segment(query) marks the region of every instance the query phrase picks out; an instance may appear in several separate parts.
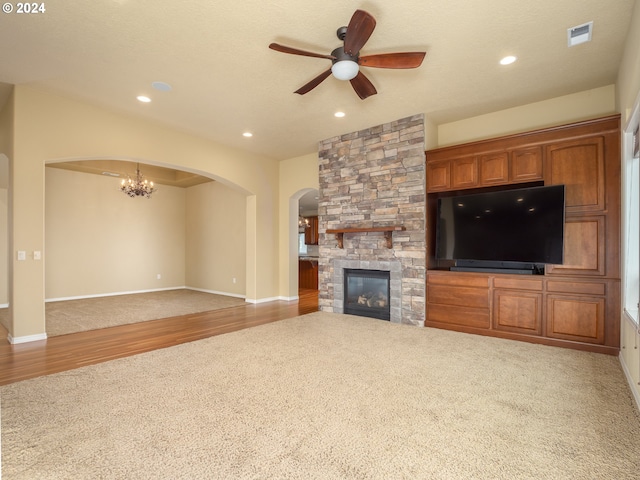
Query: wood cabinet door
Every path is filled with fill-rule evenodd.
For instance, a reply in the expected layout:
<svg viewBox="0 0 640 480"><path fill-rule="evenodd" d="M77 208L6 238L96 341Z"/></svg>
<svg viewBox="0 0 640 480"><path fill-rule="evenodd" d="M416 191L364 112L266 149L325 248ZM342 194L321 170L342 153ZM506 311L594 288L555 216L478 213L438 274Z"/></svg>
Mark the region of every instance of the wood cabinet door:
<svg viewBox="0 0 640 480"><path fill-rule="evenodd" d="M428 162L426 169L426 175L427 191L440 191L449 189L451 186L451 163L448 159L444 161Z"/></svg>
<svg viewBox="0 0 640 480"><path fill-rule="evenodd" d="M565 194L566 213L604 211L606 207L605 202L605 190L604 139L600 137L588 137L588 138L557 143L546 146L545 185L565 184Z"/></svg>
<svg viewBox="0 0 640 480"><path fill-rule="evenodd" d="M308 223L309 221L309 226L305 230L305 245L317 245L319 240L318 223L318 219L317 215L312 217L307 217Z"/></svg>
<svg viewBox="0 0 640 480"><path fill-rule="evenodd" d="M604 344L605 338L605 299L597 297L557 295L547 295L547 309L546 336L554 338L597 344Z"/></svg>
<svg viewBox="0 0 640 480"><path fill-rule="evenodd" d="M465 158L458 158L451 160L451 188L468 188L478 186L478 163L476 157L467 157Z"/></svg>
<svg viewBox="0 0 640 480"><path fill-rule="evenodd" d="M479 160L480 172L480 185L483 186L489 185L504 184L509 182L509 156L507 152L501 152L493 154L481 156Z"/></svg>
<svg viewBox="0 0 640 480"><path fill-rule="evenodd" d="M546 265L546 273L550 275L556 274L563 275L606 275L605 254L605 217L601 215L593 216L586 216L566 217L565 222L564 247L564 260L562 265Z"/></svg>
<svg viewBox="0 0 640 480"><path fill-rule="evenodd" d="M533 292L525 292L510 290L494 290L494 299L492 313L493 329L518 333L541 335L542 331L542 294Z"/></svg>
<svg viewBox="0 0 640 480"><path fill-rule="evenodd" d="M532 147L530 148L516 149L511 152L511 173L510 180L513 182L525 182L539 180L543 179L543 164L541 147Z"/></svg>

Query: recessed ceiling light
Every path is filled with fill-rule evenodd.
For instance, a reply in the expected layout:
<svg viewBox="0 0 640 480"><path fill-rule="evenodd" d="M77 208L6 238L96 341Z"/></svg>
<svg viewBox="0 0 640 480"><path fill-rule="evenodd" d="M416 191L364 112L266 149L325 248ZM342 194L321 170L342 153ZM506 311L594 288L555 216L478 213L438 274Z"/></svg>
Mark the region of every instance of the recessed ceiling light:
<svg viewBox="0 0 640 480"><path fill-rule="evenodd" d="M511 64L515 62L517 58L514 56L506 56L500 60L500 64L503 65L507 65Z"/></svg>
<svg viewBox="0 0 640 480"><path fill-rule="evenodd" d="M344 112L338 111L339 112L335 112L334 115L335 117L340 118L345 117L346 114Z"/></svg>
<svg viewBox="0 0 640 480"><path fill-rule="evenodd" d="M138 101L145 103L147 103L151 102L151 99L149 97L141 95L140 95L136 97Z"/></svg>
<svg viewBox="0 0 640 480"><path fill-rule="evenodd" d="M172 90L172 86L167 83L159 81L156 81L152 83L152 87L157 90L167 92Z"/></svg>
<svg viewBox="0 0 640 480"><path fill-rule="evenodd" d="M243 136L249 138L253 136L254 135L250 132L245 132L244 131Z"/></svg>

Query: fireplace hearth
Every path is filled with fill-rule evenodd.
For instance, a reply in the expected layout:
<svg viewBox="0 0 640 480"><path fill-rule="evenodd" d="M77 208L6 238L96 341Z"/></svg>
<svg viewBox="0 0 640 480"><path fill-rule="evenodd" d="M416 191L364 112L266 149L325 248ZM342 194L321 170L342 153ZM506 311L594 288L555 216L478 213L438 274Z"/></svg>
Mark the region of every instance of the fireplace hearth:
<svg viewBox="0 0 640 480"><path fill-rule="evenodd" d="M344 304L343 309L344 313L374 318L384 320L390 320L390 271L354 269L344 269Z"/></svg>

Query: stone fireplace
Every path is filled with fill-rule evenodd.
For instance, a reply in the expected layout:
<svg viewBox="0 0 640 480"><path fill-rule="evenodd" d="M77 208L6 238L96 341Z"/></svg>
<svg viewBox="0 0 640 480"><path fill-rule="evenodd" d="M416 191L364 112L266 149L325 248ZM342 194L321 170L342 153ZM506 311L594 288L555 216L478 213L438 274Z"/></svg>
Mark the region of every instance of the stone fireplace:
<svg viewBox="0 0 640 480"><path fill-rule="evenodd" d="M424 326L425 310L426 242L425 221L425 163L424 120L421 114L386 124L323 141L319 147L319 304L321 311L345 313L345 270L354 270L388 272L389 281L388 318L391 322Z"/></svg>

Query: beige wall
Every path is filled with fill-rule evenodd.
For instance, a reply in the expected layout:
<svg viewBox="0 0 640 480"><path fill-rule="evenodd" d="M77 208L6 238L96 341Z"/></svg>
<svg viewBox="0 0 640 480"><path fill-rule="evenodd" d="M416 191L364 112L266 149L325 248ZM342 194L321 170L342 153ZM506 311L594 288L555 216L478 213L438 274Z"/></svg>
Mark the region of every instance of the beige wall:
<svg viewBox="0 0 640 480"><path fill-rule="evenodd" d="M152 199L127 197L118 190L119 179L46 167L45 174L45 292L47 300L132 292L185 286L185 231L186 194L183 188L160 186Z"/></svg>
<svg viewBox="0 0 640 480"><path fill-rule="evenodd" d="M632 126L631 121L637 122L640 114L636 109L640 107L640 2L636 2L634 9L629 32L622 61L620 66L617 85L618 107L622 115L622 132L629 132ZM640 401L640 336L637 330L625 315L621 314L622 318L621 339L622 348L620 358L628 377L630 386L639 405ZM626 253L627 252L625 239L623 237L622 254L622 264L623 278L625 278L625 266L627 262ZM622 206L623 233L626 228L627 211L624 200ZM627 185L626 169L622 168L622 185ZM624 144L621 152L625 152Z"/></svg>
<svg viewBox="0 0 640 480"><path fill-rule="evenodd" d="M445 124L438 125L438 146L450 145L521 132L583 120L617 113L615 101L615 84L603 87L567 95L492 113Z"/></svg>
<svg viewBox="0 0 640 480"><path fill-rule="evenodd" d="M0 305L4 305L8 304L9 298L9 257L10 253L9 244L9 234L8 230L9 222L9 198L8 194L9 178L9 158L13 153L13 94L0 109L0 193L1 191L0 209ZM8 323L8 317L3 315L3 318L7 318Z"/></svg>
<svg viewBox="0 0 640 480"><path fill-rule="evenodd" d="M207 175L247 195L247 242L246 293L249 300L256 301L277 297L278 291L278 190L279 174L278 161L232 149L134 117L18 85L14 90L13 156L8 154L12 173L10 220L10 250L44 251L44 163L58 160L104 158L131 160L179 168ZM11 338L33 339L44 334L44 262L30 259L18 263L13 256L10 265L9 297L12 313Z"/></svg>
<svg viewBox="0 0 640 480"><path fill-rule="evenodd" d="M246 196L240 192L233 190L217 181L188 188L186 192L186 285L192 288L238 296L245 296L246 268Z"/></svg>
<svg viewBox="0 0 640 480"><path fill-rule="evenodd" d="M8 234L7 230L8 222L8 190L5 188L0 188L0 307L4 306L8 304ZM2 162L1 156L0 158L0 162Z"/></svg>
<svg viewBox="0 0 640 480"><path fill-rule="evenodd" d="M280 162L279 214L281 219L279 230L280 243L279 248L279 255L281 259L279 268L280 280L279 288L282 296L288 299L298 298L298 252L297 243L298 226L297 222L298 214L298 200L306 193L311 190L319 190L318 154L314 153Z"/></svg>

